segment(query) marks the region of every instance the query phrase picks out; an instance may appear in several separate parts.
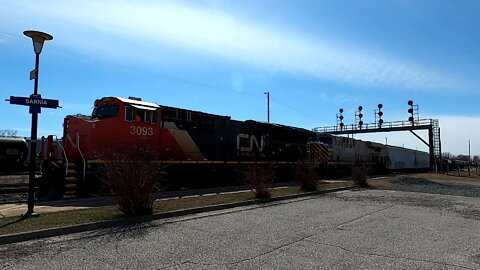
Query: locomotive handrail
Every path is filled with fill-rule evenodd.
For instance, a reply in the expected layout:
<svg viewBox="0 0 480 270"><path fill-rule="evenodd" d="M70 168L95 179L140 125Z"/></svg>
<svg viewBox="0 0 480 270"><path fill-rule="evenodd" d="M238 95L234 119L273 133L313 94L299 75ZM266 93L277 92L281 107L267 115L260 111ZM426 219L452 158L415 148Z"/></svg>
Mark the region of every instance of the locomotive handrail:
<svg viewBox="0 0 480 270"><path fill-rule="evenodd" d="M76 135L76 141L77 139L76 145L77 143L77 149L79 152L82 158L83 164L82 181L86 180L85 179L86 169L86 161L82 152L80 148L80 137L78 133Z"/></svg>
<svg viewBox="0 0 480 270"><path fill-rule="evenodd" d="M55 135L54 134L55 140L57 144L61 149L63 153L65 161L66 166L65 169L65 176L67 176L68 172L69 165L68 164L68 158L66 154L66 152L64 148L60 142L59 141L57 136Z"/></svg>
<svg viewBox="0 0 480 270"><path fill-rule="evenodd" d="M371 129L388 128L409 127L420 126L433 125L433 119L420 119L413 122L409 121L400 121L384 122L380 125L379 123L371 123L362 125L361 128L356 124L345 125L342 127L338 125L336 126L317 127L312 129L315 132L321 132L326 133L331 132L348 131L367 130Z"/></svg>

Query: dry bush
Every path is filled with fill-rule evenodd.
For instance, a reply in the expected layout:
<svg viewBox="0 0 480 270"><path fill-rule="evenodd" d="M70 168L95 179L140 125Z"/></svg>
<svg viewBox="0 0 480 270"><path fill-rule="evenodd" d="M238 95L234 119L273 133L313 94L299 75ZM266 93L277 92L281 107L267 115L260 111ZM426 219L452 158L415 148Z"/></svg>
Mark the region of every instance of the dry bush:
<svg viewBox="0 0 480 270"><path fill-rule="evenodd" d="M367 176L366 170L364 166L360 166L362 167L356 167L352 169L352 174L353 180L355 184L361 187L368 187Z"/></svg>
<svg viewBox="0 0 480 270"><path fill-rule="evenodd" d="M102 151L99 156L104 162L100 172L102 180L112 189L119 204L121 211L127 215L136 215L151 214L153 210L153 204L155 199L160 191L160 186L164 167L152 161L157 160L157 154L146 149L133 146L115 146Z"/></svg>
<svg viewBox="0 0 480 270"><path fill-rule="evenodd" d="M299 184L302 190L309 191L314 191L318 189L318 184L317 180L318 176L315 170L315 165L313 164L301 163L295 165L295 170L294 177L295 181Z"/></svg>
<svg viewBox="0 0 480 270"><path fill-rule="evenodd" d="M257 164L253 164L255 165L248 166L243 170L244 180L246 184L252 191L257 199L270 198L271 196L272 184L274 179L275 171L272 165L261 166Z"/></svg>

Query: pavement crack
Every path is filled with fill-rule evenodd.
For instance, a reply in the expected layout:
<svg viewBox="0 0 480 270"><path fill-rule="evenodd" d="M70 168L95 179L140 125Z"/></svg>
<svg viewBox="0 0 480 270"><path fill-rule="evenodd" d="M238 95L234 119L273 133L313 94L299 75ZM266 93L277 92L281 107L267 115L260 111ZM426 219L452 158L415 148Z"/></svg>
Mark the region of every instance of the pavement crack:
<svg viewBox="0 0 480 270"><path fill-rule="evenodd" d="M370 212L358 217L344 222L332 228L332 229L336 229L340 227L356 221L361 219L372 215L385 210L391 208L395 207L395 205L391 205L391 206L386 207Z"/></svg>
<svg viewBox="0 0 480 270"><path fill-rule="evenodd" d="M315 235L317 234L311 234L306 236L305 236L290 242L274 247L267 251L261 253L254 256L250 257L240 260L228 263L203 263L191 261L189 260L181 263L180 265L188 263L191 264L205 266L227 266L236 265L245 262L250 261L255 259L272 253L276 251L289 246L305 240L306 239Z"/></svg>
<svg viewBox="0 0 480 270"><path fill-rule="evenodd" d="M476 269L460 265L446 263L442 262L427 260L403 256L395 256L370 252L361 252L351 249L346 248L338 245L331 244L319 242L312 240L305 239L306 241L317 244L325 246L337 248L347 252L361 255L372 256L395 259L402 259L414 261L430 263L453 267L457 267L465 269Z"/></svg>

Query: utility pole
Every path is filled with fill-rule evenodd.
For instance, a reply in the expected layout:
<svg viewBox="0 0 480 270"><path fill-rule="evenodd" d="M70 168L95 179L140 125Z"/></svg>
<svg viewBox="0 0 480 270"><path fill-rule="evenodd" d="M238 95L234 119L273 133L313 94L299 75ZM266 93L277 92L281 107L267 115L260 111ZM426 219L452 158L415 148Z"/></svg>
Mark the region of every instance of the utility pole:
<svg viewBox="0 0 480 270"><path fill-rule="evenodd" d="M470 143L470 139L468 140L469 152L469 157L468 164L468 168L469 178L471 175L471 170L470 166L471 162L471 153L470 149L471 151Z"/></svg>
<svg viewBox="0 0 480 270"><path fill-rule="evenodd" d="M267 95L267 122L270 123L270 97L269 92L265 92L263 93Z"/></svg>

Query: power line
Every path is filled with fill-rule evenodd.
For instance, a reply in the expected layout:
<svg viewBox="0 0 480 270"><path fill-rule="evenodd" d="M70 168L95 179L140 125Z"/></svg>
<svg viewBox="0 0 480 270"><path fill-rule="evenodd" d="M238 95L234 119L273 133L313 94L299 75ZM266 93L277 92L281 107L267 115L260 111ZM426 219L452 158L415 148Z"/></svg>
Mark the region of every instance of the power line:
<svg viewBox="0 0 480 270"><path fill-rule="evenodd" d="M95 62L104 64L109 66L142 74L158 76L171 81L197 86L215 91L226 92L231 92L234 90L218 86L208 84L175 76L161 72L148 70L144 70L136 68L123 64L116 63L100 57L95 57L88 54L70 50L50 44L49 43L49 48L58 53L83 59L88 59L95 63ZM295 112L316 120L326 121L326 120L310 114L282 102L275 98L270 98L276 103ZM28 40L21 36L2 31L0 31L0 34L8 37L14 39L27 42ZM260 97L261 93L246 91L234 91L239 94L250 96Z"/></svg>

